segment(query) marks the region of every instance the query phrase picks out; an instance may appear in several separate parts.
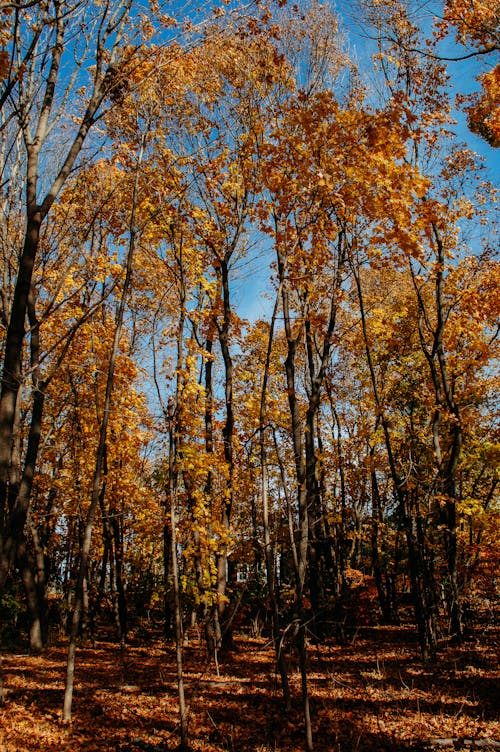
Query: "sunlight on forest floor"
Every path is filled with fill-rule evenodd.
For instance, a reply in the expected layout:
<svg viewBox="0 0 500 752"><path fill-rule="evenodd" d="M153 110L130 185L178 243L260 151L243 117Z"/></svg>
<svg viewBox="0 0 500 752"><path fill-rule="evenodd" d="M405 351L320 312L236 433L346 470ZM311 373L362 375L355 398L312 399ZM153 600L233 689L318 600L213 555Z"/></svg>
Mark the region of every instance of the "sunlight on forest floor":
<svg viewBox="0 0 500 752"><path fill-rule="evenodd" d="M309 648L309 681L316 751L325 752L397 752L438 749L496 749L500 738L498 717L500 629L491 629L478 636L476 642L443 650L435 667L424 666L418 658L414 634L409 628L377 628L360 629L343 646L333 642ZM65 644L56 644L40 657L3 653L4 704L0 708L0 751L5 752L75 752L81 750L133 752L158 752L175 749L178 743L175 662L173 648L164 648L158 638L144 646L144 637L138 633L121 658L117 644L97 641L95 648L86 645L78 651L72 726L60 724L66 659ZM300 676L293 656L290 665L294 706L288 715L283 708L270 645L265 640L239 636L234 651L221 662L219 678L206 662L204 646L195 640L185 648L186 690L189 706L189 730L192 749L198 752L295 752L303 749L300 695Z"/></svg>

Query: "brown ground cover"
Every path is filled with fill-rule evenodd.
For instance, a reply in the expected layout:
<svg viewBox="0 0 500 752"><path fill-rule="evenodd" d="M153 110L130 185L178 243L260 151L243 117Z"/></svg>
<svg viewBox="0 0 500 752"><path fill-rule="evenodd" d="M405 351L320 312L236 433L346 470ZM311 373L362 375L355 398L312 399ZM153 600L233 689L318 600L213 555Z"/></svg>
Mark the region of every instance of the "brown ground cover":
<svg viewBox="0 0 500 752"><path fill-rule="evenodd" d="M444 648L435 667L424 666L419 659L413 629L377 627L358 630L344 645L333 642L309 649L309 677L316 750L320 752L390 752L438 749L500 749L499 694L500 629L488 628L465 646ZM51 647L40 657L5 652L2 656L4 702L0 707L0 752L72 752L87 751L156 752L175 749L178 743L175 669L173 648L164 648L160 639L138 633L122 655L116 644L104 641L78 650L72 726L60 723L66 656L64 642ZM304 749L300 701L300 675L293 659L290 666L295 705L289 714L284 713L269 643L264 639L239 636L234 651L220 663L220 676L206 663L204 647L196 640L186 647L186 692L189 704L189 727L192 749L198 752L293 752Z"/></svg>

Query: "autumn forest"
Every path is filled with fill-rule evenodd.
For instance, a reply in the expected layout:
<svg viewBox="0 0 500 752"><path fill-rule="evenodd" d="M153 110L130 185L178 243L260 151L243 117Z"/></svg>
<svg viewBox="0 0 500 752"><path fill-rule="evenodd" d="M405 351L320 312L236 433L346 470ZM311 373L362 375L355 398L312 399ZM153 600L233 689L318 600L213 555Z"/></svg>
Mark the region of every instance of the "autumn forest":
<svg viewBox="0 0 500 752"><path fill-rule="evenodd" d="M499 6L492 0L455 0L419 5L403 0L366 0L336 7L313 0L187 5L129 0L2 0L0 7L0 358L0 747L8 752L93 749L234 751L488 749L500 747L492 694L500 639L498 600L500 440L499 387L500 305L495 150L500 144Z"/></svg>

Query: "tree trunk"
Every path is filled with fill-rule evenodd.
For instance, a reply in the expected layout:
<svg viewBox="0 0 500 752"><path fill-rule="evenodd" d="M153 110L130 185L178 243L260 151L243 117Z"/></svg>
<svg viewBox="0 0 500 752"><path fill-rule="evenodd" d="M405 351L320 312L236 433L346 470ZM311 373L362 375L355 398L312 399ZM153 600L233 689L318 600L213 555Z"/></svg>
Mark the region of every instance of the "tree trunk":
<svg viewBox="0 0 500 752"><path fill-rule="evenodd" d="M87 136L97 118L97 114L108 91L109 71L113 70L123 38L123 29L132 0L119 0L114 7L107 3L103 5L98 34L94 40L93 79L89 87L89 96L83 114L77 114L77 129L52 178L47 173L48 189L42 200L38 196L40 172L50 170L48 154L42 170L43 151L53 124L64 113L56 107L68 101L68 76L61 76L61 65L68 28L80 22L61 0L47 4L47 15L40 30L33 30L32 40L21 67L38 95L33 99L31 86L18 86L21 75L10 79L1 98L2 106L12 100L12 110L23 138L26 155L25 189L26 201L26 228L22 252L20 253L4 345L0 405L0 516L5 524L0 527L0 594L4 588L7 576L15 561L17 548L28 516L32 479L38 452L38 440L27 443L30 457L26 457L22 491L11 485L9 478L14 439L16 404L23 379L22 367L26 319L42 225L75 166ZM43 404L42 387L34 387L32 424L41 422ZM21 50L20 36L25 25L31 25L31 20L20 16L12 46ZM46 48L40 50L37 45L42 35L42 30L47 31ZM30 337L35 334L31 326Z"/></svg>
<svg viewBox="0 0 500 752"><path fill-rule="evenodd" d="M68 652L67 674L63 710L63 721L70 722L71 717L76 649L76 644L83 603L83 586L88 566L93 523L99 500L110 410L113 387L115 367L123 325L126 303L130 286L136 242L136 217L139 179L139 169L142 162L146 133L143 132L138 157L133 193L130 220L130 235L125 267L125 278L116 316L114 338L107 371L106 388L101 421L98 446L96 452L95 465L92 492L86 520L75 597L75 601Z"/></svg>
<svg viewBox="0 0 500 752"><path fill-rule="evenodd" d="M127 634L127 605L123 574L123 564L124 560L123 543L123 528L122 530L123 518L122 514L118 519L118 514L114 506L111 511L111 523L114 545L113 547L115 560L115 578L117 601L118 631L118 638L123 648Z"/></svg>
<svg viewBox="0 0 500 752"><path fill-rule="evenodd" d="M306 465L304 459L302 433L302 422L296 392L295 361L297 346L297 338L293 336L288 287L285 272L285 259L279 247L277 247L278 272L281 289L282 306L287 346L287 356L285 360L285 367L290 417L298 502L298 527L297 566L295 570L295 598L294 607L295 639L300 661L303 710L306 740L306 747L308 752L313 749L307 678L307 652L305 636L305 617L303 600L308 558L309 530L308 503L306 484Z"/></svg>
<svg viewBox="0 0 500 752"><path fill-rule="evenodd" d="M30 652L34 653L39 652L47 645L48 635L48 610L47 587L47 562L42 543L35 525L31 521L30 532L34 554L34 563L27 559L23 568L23 582L28 595L27 600L31 618L30 635ZM34 607L29 607L32 602Z"/></svg>
<svg viewBox="0 0 500 752"><path fill-rule="evenodd" d="M446 596L450 618L450 634L456 641L462 641L463 629L457 567L457 549L456 506L457 498L456 477L458 464L461 454L463 435L459 406L455 398L454 389L448 371L448 365L443 340L448 314L445 305L445 250L438 226L433 223L432 228L436 250L435 278L434 283L435 326L431 327L429 313L413 267L410 262L410 269L419 309L418 325L421 347L427 361L435 393L435 408L432 423L432 435L437 473L435 492L440 497L444 496L444 503L441 507L441 498L437 500L443 538L443 542L447 571ZM447 415L449 427L443 432L442 413ZM426 334L432 339L431 345L427 345Z"/></svg>
<svg viewBox="0 0 500 752"><path fill-rule="evenodd" d="M393 625L400 624L395 607L394 596L390 586L391 582L388 572L385 572L385 583L384 580L384 573L381 566L380 559L380 554L379 527L382 520L382 509L376 471L373 465L373 457L374 451L372 447L370 451L372 468L371 471L371 500L372 506L371 529L371 550L372 566L377 592L380 607L384 624Z"/></svg>
<svg viewBox="0 0 500 752"><path fill-rule="evenodd" d="M353 259L352 268L357 290L363 337L374 399L377 409L377 418L382 425L385 444L394 491L398 502L398 510L404 526L408 551L410 578L419 642L424 662L435 660L437 642L434 603L431 595L432 585L426 562L427 554L426 545L418 510L411 505L411 491L407 487L406 481L401 479L397 469L390 432L380 397L367 330L363 293L359 269Z"/></svg>
<svg viewBox="0 0 500 752"><path fill-rule="evenodd" d="M229 338L231 322L231 310L229 276L229 267L230 253L221 262L220 269L223 303L223 317L222 324L218 325L219 342L224 362L225 383L224 387L225 403L225 420L223 428L223 434L224 456L227 474L227 486L222 504L222 510L221 521L223 529L229 533L233 500L233 482L234 470L233 447L234 421L233 392L233 364L229 344ZM222 643L221 647L230 649L233 645L232 631L230 622L224 623L224 614L226 607L226 594L228 565L227 544L223 543L222 547L217 556L217 579L218 619L222 635Z"/></svg>
<svg viewBox="0 0 500 752"><path fill-rule="evenodd" d="M269 375L270 360L274 336L275 323L278 310L281 290L278 290L275 301L270 325L268 343L262 380L259 419L259 434L261 477L261 499L263 514L264 544L267 584L271 608L273 628L273 642L277 664L281 680L284 703L287 711L291 709L291 700L285 656L282 643L282 639L278 600L275 585L275 575L274 556L270 530L266 446L265 440L266 420L267 386Z"/></svg>
<svg viewBox="0 0 500 752"><path fill-rule="evenodd" d="M169 435L169 457L168 461L169 471L168 487L170 518L171 542L172 582L174 601L175 623L176 663L179 709L180 735L180 752L185 752L189 751L187 716L184 690L183 669L183 634L182 613L179 580L176 528L176 506L177 484L176 456L174 432L174 425L170 425Z"/></svg>
<svg viewBox="0 0 500 752"><path fill-rule="evenodd" d="M172 609L169 589L172 576L172 532L169 509L168 508L168 492L165 501L165 516L163 528L163 567L165 592L164 597L164 636L167 641L174 636L174 616L172 613Z"/></svg>

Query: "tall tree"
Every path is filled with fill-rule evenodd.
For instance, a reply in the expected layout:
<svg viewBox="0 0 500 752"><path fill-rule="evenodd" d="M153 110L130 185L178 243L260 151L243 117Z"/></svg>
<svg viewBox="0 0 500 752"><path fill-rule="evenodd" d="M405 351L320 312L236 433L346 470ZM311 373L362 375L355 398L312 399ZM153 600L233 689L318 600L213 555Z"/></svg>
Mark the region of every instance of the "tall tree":
<svg viewBox="0 0 500 752"><path fill-rule="evenodd" d="M103 6L55 1L51 3L16 6L9 57L23 72L12 76L2 114L9 108L10 128L19 129L22 139L25 200L24 210L25 232L14 275L12 295L5 336L0 403L0 503L2 510L2 524L0 544L0 589L4 586L6 578L16 559L28 512L34 472L40 440L44 396L43 383L36 383L32 393L31 426L20 477L13 479L11 472L14 463L16 416L21 386L24 382L23 363L27 316L37 303L34 299L33 274L39 251L42 227L70 174L76 168L85 140L116 85L117 70L125 53L125 30L129 22L131 2L106 2ZM67 116L70 103L74 106L75 127L56 159L50 156L53 151L55 135ZM31 315L28 332L32 355L38 349L36 324ZM65 72L65 57L74 55L79 62L69 79ZM83 106L75 92L75 85L87 86ZM93 62L92 69L87 68L89 59Z"/></svg>
<svg viewBox="0 0 500 752"><path fill-rule="evenodd" d="M91 496L86 516L79 562L68 652L66 683L63 710L63 719L66 723L71 721L76 648L76 644L82 613L84 594L84 584L87 574L93 524L102 490L106 453L106 449L116 366L124 324L127 301L130 290L137 240L139 232L137 213L140 171L148 132L146 129L141 135L137 147L135 170L131 192L127 251L124 262L124 277L116 308L113 340L106 371L106 385L99 425L99 438L95 453L95 464L92 483ZM123 613L119 627L124 628ZM121 628L120 638L123 643L124 634Z"/></svg>

